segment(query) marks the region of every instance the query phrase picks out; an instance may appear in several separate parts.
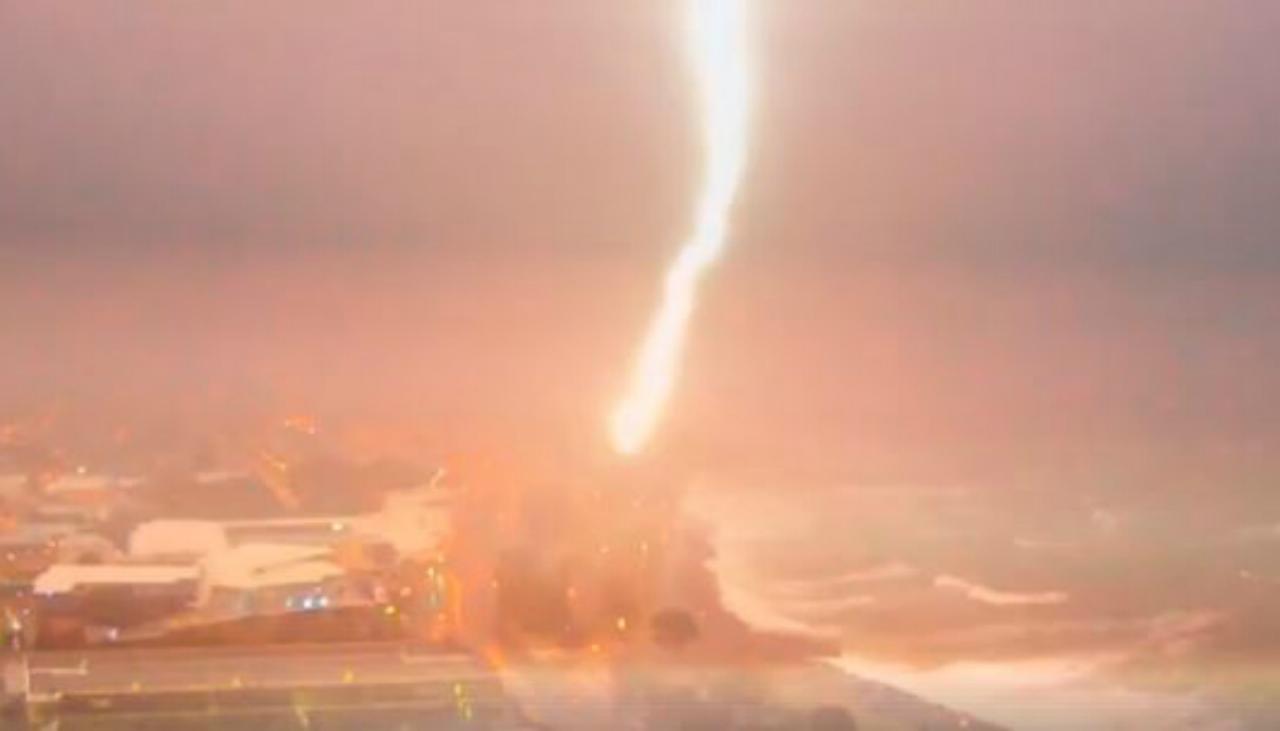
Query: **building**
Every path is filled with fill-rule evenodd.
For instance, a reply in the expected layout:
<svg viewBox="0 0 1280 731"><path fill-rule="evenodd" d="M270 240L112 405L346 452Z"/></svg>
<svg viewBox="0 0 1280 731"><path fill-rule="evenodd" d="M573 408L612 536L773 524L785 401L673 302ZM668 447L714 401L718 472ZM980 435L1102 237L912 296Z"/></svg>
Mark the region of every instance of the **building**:
<svg viewBox="0 0 1280 731"><path fill-rule="evenodd" d="M230 548L259 544L334 548L348 543L389 545L402 558L440 550L447 536L451 523L451 503L446 491L434 485L428 486L387 494L381 510L373 513L349 515L303 516L269 519L213 521L195 520L157 520L143 523L135 528L129 539L129 552L137 560L165 560L184 557L197 558Z"/></svg>
<svg viewBox="0 0 1280 731"><path fill-rule="evenodd" d="M197 599L201 575L200 568L193 566L150 565L89 565L55 564L37 576L32 585L38 608L38 643L49 647L76 646L95 641L111 641L123 630L181 612L194 604Z"/></svg>
<svg viewBox="0 0 1280 731"><path fill-rule="evenodd" d="M74 524L39 522L25 522L0 532L0 597L25 594L31 589L32 580L58 560L60 540L78 533L79 526Z"/></svg>
<svg viewBox="0 0 1280 731"><path fill-rule="evenodd" d="M334 608L372 602L369 593L357 591L345 570L331 560L332 553L328 548L290 545L246 544L212 554L205 558L200 603L209 613L235 615L276 613Z"/></svg>
<svg viewBox="0 0 1280 731"><path fill-rule="evenodd" d="M134 488L140 485L142 480L138 478L88 473L84 468L79 468L73 473L57 477L45 484L44 491L51 496L72 494L82 492L120 491Z"/></svg>
<svg viewBox="0 0 1280 731"><path fill-rule="evenodd" d="M136 560L172 562L196 562L211 554L226 550L229 546L226 530L222 524L210 521L194 520L156 520L143 523L134 528L129 538L128 554Z"/></svg>
<svg viewBox="0 0 1280 731"><path fill-rule="evenodd" d="M450 524L448 496L432 485L388 495L381 510L368 514L344 516L305 516L268 520L155 520L138 525L129 536L128 555L113 555L102 542L80 533L61 533L41 544L53 551L54 563L32 581L41 630L38 640L42 646L69 647L98 642L125 642L165 636L184 628L209 626L251 618L331 610L387 612L439 635L450 625L453 605L441 554ZM59 554L74 549L92 565L69 564Z"/></svg>
<svg viewBox="0 0 1280 731"><path fill-rule="evenodd" d="M97 565L55 564L37 576L33 584L33 591L40 596L54 596L90 592L101 589L126 589L142 598L160 593L170 593L181 587L185 590L193 590L199 581L200 575L198 568L190 566L156 565Z"/></svg>

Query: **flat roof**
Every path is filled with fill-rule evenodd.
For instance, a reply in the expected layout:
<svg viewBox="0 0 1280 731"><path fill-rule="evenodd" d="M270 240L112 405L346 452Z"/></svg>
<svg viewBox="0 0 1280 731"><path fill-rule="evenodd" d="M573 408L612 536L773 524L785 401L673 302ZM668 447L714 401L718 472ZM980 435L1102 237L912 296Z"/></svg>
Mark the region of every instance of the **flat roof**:
<svg viewBox="0 0 1280 731"><path fill-rule="evenodd" d="M192 566L133 565L92 565L54 564L37 576L33 583L34 592L41 594L53 594L69 592L82 585L115 585L168 584L185 581L193 581L199 579L199 568Z"/></svg>

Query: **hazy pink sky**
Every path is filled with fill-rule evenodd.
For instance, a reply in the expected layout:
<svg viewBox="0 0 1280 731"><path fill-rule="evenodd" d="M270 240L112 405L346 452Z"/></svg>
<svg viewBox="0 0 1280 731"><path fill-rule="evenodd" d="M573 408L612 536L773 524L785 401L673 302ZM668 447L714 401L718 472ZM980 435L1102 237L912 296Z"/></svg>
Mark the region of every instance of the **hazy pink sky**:
<svg viewBox="0 0 1280 731"><path fill-rule="evenodd" d="M1272 0L987 1L951 2L757 2L756 93L749 167L726 260L713 272L691 333L686 369L658 443L705 471L795 476L801 482L950 483L1042 489L1082 511L1122 502L1158 531L1221 532L1280 521L1274 490L1280 444L1280 144L1280 79L1275 61L1280 9ZM0 397L99 391L146 403L177 392L260 393L320 409L383 408L531 433L531 426L591 432L620 387L666 261L688 224L700 160L676 2L398 2L3 3L0 12ZM1054 519L1029 505L1019 516L1034 528ZM1100 584L1084 562L1068 572L1075 582Z"/></svg>
<svg viewBox="0 0 1280 731"><path fill-rule="evenodd" d="M687 223L699 159L675 3L388 3L373 11L347 3L266 3L221 5L140 3L129 7L5 6L0 209L8 388L86 380L106 387L213 380L264 382L320 397L422 394L422 404L458 391L479 411L518 399L577 415L596 412L617 388L664 263ZM1268 2L1090 4L975 2L944 10L900 3L763 3L759 7L751 169L736 217L732 255L715 274L696 324L676 415L713 442L722 425L799 422L833 438L1019 437L1114 430L1269 435L1277 424L1258 389L1276 389L1276 210L1280 148L1274 144L1280 89L1268 62L1279 15Z"/></svg>

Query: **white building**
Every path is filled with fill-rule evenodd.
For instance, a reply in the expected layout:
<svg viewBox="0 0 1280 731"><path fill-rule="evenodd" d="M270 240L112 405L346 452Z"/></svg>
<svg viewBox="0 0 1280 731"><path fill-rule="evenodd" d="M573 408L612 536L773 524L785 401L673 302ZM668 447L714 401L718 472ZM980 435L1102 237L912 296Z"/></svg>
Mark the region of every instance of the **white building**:
<svg viewBox="0 0 1280 731"><path fill-rule="evenodd" d="M329 547L348 542L382 543L392 546L402 557L437 550L447 537L451 523L449 496L442 488L431 485L388 494L380 511L362 515L293 517L276 519L220 521L158 520L140 524L130 536L130 554L137 559L188 558L195 559L231 548L256 544L320 547Z"/></svg>
<svg viewBox="0 0 1280 731"><path fill-rule="evenodd" d="M143 594L149 589L174 589L182 585L189 586L193 592L201 576L200 568L194 566L146 565L96 565L54 564L37 576L33 583L33 590L37 595L50 596L88 591L104 588L127 588L140 590Z"/></svg>
<svg viewBox="0 0 1280 731"><path fill-rule="evenodd" d="M203 573L200 602L209 611L236 614L265 614L314 609L322 609L363 602L364 598L355 596L347 581L344 569L331 560L331 551L326 548L291 545L245 544L209 555L202 563Z"/></svg>
<svg viewBox="0 0 1280 731"><path fill-rule="evenodd" d="M195 561L214 553L225 550L230 546L223 524L207 521L179 520L157 520L140 524L130 533L129 554L138 559L163 560L182 560Z"/></svg>

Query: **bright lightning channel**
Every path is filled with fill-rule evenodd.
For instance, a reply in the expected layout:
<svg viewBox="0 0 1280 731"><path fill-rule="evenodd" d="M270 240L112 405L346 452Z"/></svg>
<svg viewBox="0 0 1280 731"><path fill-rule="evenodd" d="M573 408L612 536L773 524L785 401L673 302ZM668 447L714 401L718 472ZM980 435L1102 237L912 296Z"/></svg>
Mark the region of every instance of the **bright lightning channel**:
<svg viewBox="0 0 1280 731"><path fill-rule="evenodd" d="M689 0L689 52L701 93L706 171L692 232L666 273L662 299L645 337L626 392L612 414L610 426L613 445L618 452L629 455L639 452L651 435L673 387L683 342L701 278L725 248L729 213L745 166L749 94L745 0Z"/></svg>

